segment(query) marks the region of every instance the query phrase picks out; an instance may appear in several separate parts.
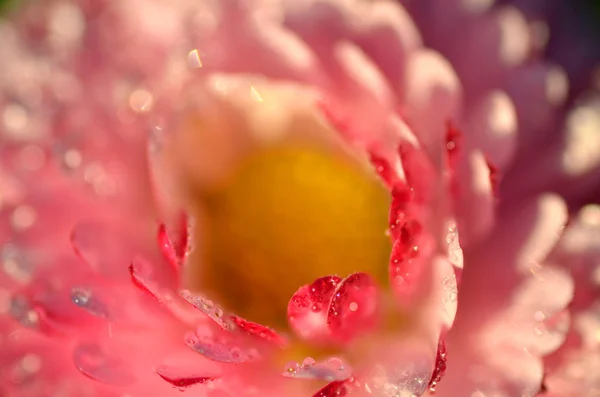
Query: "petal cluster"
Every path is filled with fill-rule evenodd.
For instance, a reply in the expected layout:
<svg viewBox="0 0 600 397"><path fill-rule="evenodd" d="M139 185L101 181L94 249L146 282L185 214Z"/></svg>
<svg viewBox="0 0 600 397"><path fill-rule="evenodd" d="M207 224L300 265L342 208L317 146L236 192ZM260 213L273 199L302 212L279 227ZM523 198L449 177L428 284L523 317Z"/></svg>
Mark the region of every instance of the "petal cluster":
<svg viewBox="0 0 600 397"><path fill-rule="evenodd" d="M543 61L533 23L513 6L491 5L489 1L429 0L420 1L296 0L56 1L28 4L0 25L0 201L2 266L0 274L0 394L15 396L94 395L176 395L189 389L200 396L418 396L436 392L439 396L590 395L599 382L593 370L598 360L597 282L598 208L586 206L567 228L568 208L559 194L578 201L597 180L599 146L593 133L599 125L597 96L585 94L570 111L568 80L560 68ZM203 295L185 289L185 276L193 233L202 233L182 209L181 187L197 157L211 160L192 177L215 179L243 152L274 137L231 132L231 120L219 120L218 152L180 152L172 143L191 112L217 110L222 102L233 103L231 112L269 131L284 122L282 104L266 104L259 87L289 85L294 99L302 97L327 130L335 132L334 144L352 150L372 168L390 193L388 287L380 286L366 270L347 275L324 274L289 297L288 311L289 335L229 312ZM278 359L294 341L339 348L342 355L278 365ZM552 126L563 143L539 146Z"/></svg>

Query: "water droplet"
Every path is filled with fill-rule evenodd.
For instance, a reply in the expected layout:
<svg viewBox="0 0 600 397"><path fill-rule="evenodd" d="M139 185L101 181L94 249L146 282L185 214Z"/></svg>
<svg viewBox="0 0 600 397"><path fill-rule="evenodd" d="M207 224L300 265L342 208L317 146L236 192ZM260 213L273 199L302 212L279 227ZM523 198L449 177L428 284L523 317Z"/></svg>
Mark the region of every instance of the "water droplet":
<svg viewBox="0 0 600 397"><path fill-rule="evenodd" d="M394 350L393 355L382 358L381 362L371 367L367 375L365 386L374 392L374 394L388 396L422 396L427 390L434 368L429 354L424 354L406 345L402 350ZM387 354L392 354L393 346L389 346L391 350Z"/></svg>
<svg viewBox="0 0 600 397"><path fill-rule="evenodd" d="M127 365L119 359L114 357L108 356L101 347L95 344L78 344L73 351L73 360L76 367L81 373L90 378L99 382L116 386L125 386L131 384L134 380L133 376L128 369Z"/></svg>
<svg viewBox="0 0 600 397"><path fill-rule="evenodd" d="M315 361L312 357L307 357L301 363L293 362L286 364L286 371L282 374L283 376L301 379L320 379L328 381L343 380L351 376L352 370L350 366L345 364L340 358L330 358L325 361Z"/></svg>
<svg viewBox="0 0 600 397"><path fill-rule="evenodd" d="M455 267L462 268L464 259L463 258L463 252L459 240L459 234L455 223L451 221L447 231L446 238L446 242L448 245L448 256L450 261Z"/></svg>
<svg viewBox="0 0 600 397"><path fill-rule="evenodd" d="M411 222L411 226L404 228L405 221L398 234L398 238L394 242L391 253L389 267L390 277L395 293L401 297L401 302L408 304L416 291L416 286L421 274L422 264L427 257L421 253L419 248L421 237L421 226L416 222Z"/></svg>
<svg viewBox="0 0 600 397"><path fill-rule="evenodd" d="M99 298L95 296L89 288L81 287L74 287L71 292L71 299L73 303L89 312L94 315L101 318L108 319L109 315L108 310L106 306Z"/></svg>
<svg viewBox="0 0 600 397"><path fill-rule="evenodd" d="M226 330L231 330L235 325L231 317L224 315L223 310L215 306L213 302L203 297L194 294L188 290L182 290L179 295L187 302L210 318L216 323Z"/></svg>
<svg viewBox="0 0 600 397"><path fill-rule="evenodd" d="M230 363L242 363L251 360L251 357L237 346L229 346L226 342L216 341L213 337L205 335L201 337L195 333L191 332L185 335L185 344L193 350L207 358L217 362Z"/></svg>
<svg viewBox="0 0 600 397"><path fill-rule="evenodd" d="M392 200L390 207L389 224L389 232L393 239L396 240L400 237L401 227L400 227L406 220L408 206L414 198L414 191L403 183L396 182L393 186L391 194Z"/></svg>
<svg viewBox="0 0 600 397"><path fill-rule="evenodd" d="M429 383L429 389L431 392L435 392L436 386L441 380L446 370L446 362L447 362L445 342L441 339L439 339L434 370Z"/></svg>

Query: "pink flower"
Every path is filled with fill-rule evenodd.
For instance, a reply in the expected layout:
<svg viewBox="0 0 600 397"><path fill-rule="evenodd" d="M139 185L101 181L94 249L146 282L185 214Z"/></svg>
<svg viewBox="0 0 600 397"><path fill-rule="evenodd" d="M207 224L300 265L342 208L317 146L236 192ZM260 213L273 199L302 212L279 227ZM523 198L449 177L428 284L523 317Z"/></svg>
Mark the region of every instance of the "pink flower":
<svg viewBox="0 0 600 397"><path fill-rule="evenodd" d="M593 395L599 384L593 368L598 361L598 207L585 207L563 232L569 215L563 197L576 204L598 180L598 97L586 93L572 107L565 73L541 58L543 25L529 21L516 8L475 0L372 1L342 0L87 1L30 3L0 26L0 99L1 113L0 207L3 267L0 272L0 393L15 396L179 396L181 390L200 396L448 396ZM561 142L548 138L548 128L560 130Z"/></svg>

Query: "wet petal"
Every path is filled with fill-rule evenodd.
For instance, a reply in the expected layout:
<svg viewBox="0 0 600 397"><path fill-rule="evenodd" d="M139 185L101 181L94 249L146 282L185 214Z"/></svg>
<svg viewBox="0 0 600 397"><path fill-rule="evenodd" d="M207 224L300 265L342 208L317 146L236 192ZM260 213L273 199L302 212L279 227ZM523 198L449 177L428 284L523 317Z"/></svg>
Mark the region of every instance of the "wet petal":
<svg viewBox="0 0 600 397"><path fill-rule="evenodd" d="M206 376L195 374L187 368L179 368L171 366L163 365L156 369L156 373L163 379L174 386L182 390L193 385L200 384L204 384L212 381L217 378L214 376Z"/></svg>
<svg viewBox="0 0 600 397"><path fill-rule="evenodd" d="M326 341L330 336L330 331L327 325L327 315L329 307L329 303L341 279L336 276L327 276L316 280L310 285L306 285L300 288L292 297L288 305L288 320L292 328L300 337L317 342L322 341Z"/></svg>
<svg viewBox="0 0 600 397"><path fill-rule="evenodd" d="M378 287L372 278L367 273L356 273L347 277L338 284L330 302L327 314L327 323L331 331L335 338L339 338L344 341L348 341L372 329L376 326L379 315L379 300Z"/></svg>
<svg viewBox="0 0 600 397"><path fill-rule="evenodd" d="M293 362L288 364L283 376L300 379L323 379L329 381L341 381L349 378L352 374L352 369L348 364L337 358L332 358L318 362L311 358L305 358L302 363Z"/></svg>
<svg viewBox="0 0 600 397"><path fill-rule="evenodd" d="M121 361L106 354L101 347L95 344L79 344L74 348L73 355L73 360L76 367L81 373L90 378L102 383L117 386L123 386L131 384L134 380L126 365Z"/></svg>
<svg viewBox="0 0 600 397"><path fill-rule="evenodd" d="M216 362L227 363L243 363L254 359L255 358L251 351L248 351L238 346L232 345L232 341L225 339L221 340L209 334L199 331L201 332L189 332L184 339L186 344L189 348L207 358Z"/></svg>

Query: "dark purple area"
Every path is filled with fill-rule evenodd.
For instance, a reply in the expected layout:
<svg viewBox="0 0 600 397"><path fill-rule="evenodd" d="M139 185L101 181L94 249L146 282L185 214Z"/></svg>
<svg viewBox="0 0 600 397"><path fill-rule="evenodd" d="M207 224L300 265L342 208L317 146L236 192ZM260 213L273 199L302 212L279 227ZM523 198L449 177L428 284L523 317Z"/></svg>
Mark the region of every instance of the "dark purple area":
<svg viewBox="0 0 600 397"><path fill-rule="evenodd" d="M516 5L530 18L543 20L547 21L551 29L550 39L546 51L546 56L564 67L569 75L573 93L578 93L590 86L593 72L600 64L600 0L500 0L501 3Z"/></svg>

